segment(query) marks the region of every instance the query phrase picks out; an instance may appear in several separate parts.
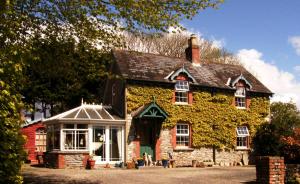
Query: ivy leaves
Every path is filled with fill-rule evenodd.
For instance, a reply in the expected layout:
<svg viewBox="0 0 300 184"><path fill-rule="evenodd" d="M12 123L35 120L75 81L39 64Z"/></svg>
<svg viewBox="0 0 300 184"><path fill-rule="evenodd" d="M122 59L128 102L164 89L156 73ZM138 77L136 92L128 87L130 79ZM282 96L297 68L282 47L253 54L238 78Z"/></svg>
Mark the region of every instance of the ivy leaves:
<svg viewBox="0 0 300 184"><path fill-rule="evenodd" d="M232 104L234 98L233 94L220 93L212 96L210 92L202 91L193 92L193 105L176 105L172 104L172 99L173 89L143 86L135 86L133 85L128 87L127 100L127 113L131 113L139 107L152 101L153 96L155 96L157 102L170 116L163 122L163 128L172 128L179 122L188 122L191 124L193 133L192 136L192 142L194 147L209 147L214 146L217 148L233 148L235 145L235 136L236 138L235 127L242 125L248 125L251 135L254 135L257 127L258 126L265 122L265 118L268 114L269 110L269 99L262 97L255 97L251 98L250 110L242 110L235 108Z"/></svg>

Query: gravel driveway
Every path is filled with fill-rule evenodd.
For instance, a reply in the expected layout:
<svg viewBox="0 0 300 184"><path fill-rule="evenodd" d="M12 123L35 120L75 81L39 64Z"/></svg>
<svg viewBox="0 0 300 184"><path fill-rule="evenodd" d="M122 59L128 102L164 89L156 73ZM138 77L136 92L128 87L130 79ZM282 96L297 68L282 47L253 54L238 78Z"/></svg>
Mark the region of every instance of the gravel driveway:
<svg viewBox="0 0 300 184"><path fill-rule="evenodd" d="M255 167L222 167L200 168L184 168L166 169L158 167L152 168L145 168L137 170L115 169L86 170L74 169L53 169L33 167L26 165L22 168L22 173L24 177L24 183L38 184L43 183L47 184L48 183L55 184L59 183L76 184L99 184L97 183L106 184L130 184L134 183L141 184L182 184L198 183L205 184L235 184L242 183L253 184L255 180Z"/></svg>

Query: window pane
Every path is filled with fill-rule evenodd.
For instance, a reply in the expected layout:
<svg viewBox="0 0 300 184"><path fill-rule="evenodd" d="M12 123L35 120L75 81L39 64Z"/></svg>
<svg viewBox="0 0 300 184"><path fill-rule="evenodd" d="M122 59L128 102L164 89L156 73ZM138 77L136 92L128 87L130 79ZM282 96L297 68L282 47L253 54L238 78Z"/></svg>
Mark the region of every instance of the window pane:
<svg viewBox="0 0 300 184"><path fill-rule="evenodd" d="M244 97L246 96L246 92L244 87L241 87L237 88L237 89L235 93L235 96Z"/></svg>
<svg viewBox="0 0 300 184"><path fill-rule="evenodd" d="M67 129L74 129L74 124L64 124L64 127L62 128Z"/></svg>
<svg viewBox="0 0 300 184"><path fill-rule="evenodd" d="M46 136L47 136L46 132L44 128L40 128L36 130L35 143L37 153L38 152L45 152L46 150Z"/></svg>
<svg viewBox="0 0 300 184"><path fill-rule="evenodd" d="M92 147L93 153L97 156L100 161L106 161L105 152L105 127L103 126L98 126L93 128L93 140Z"/></svg>
<svg viewBox="0 0 300 184"><path fill-rule="evenodd" d="M86 130L78 131L77 129L76 134L76 149L82 150L83 148L83 150L87 149L87 143L88 137L87 139L88 133L88 131Z"/></svg>
<svg viewBox="0 0 300 184"><path fill-rule="evenodd" d="M75 130L65 131L67 130L63 131L64 137L64 148L67 149L75 149Z"/></svg>
<svg viewBox="0 0 300 184"><path fill-rule="evenodd" d="M88 127L88 125L86 124L77 124L77 129L87 129Z"/></svg>
<svg viewBox="0 0 300 184"><path fill-rule="evenodd" d="M110 161L121 161L122 145L122 128L117 126L114 126L110 127L110 136L109 140L110 154Z"/></svg>
<svg viewBox="0 0 300 184"><path fill-rule="evenodd" d="M183 102L187 103L188 101L188 93L186 92L180 92L176 91L175 94L175 102Z"/></svg>
<svg viewBox="0 0 300 184"><path fill-rule="evenodd" d="M247 127L245 126L239 126L241 127L237 127L236 131L237 129L237 135L240 136L249 136L249 132Z"/></svg>
<svg viewBox="0 0 300 184"><path fill-rule="evenodd" d="M188 81L177 81L175 85L175 90L179 90L188 91L189 90L189 86Z"/></svg>
<svg viewBox="0 0 300 184"><path fill-rule="evenodd" d="M246 107L245 98L243 97L235 97L235 103L236 107Z"/></svg>
<svg viewBox="0 0 300 184"><path fill-rule="evenodd" d="M177 124L176 127L176 146L185 146L185 147L189 146L189 137L190 139L189 130L189 125L187 124Z"/></svg>

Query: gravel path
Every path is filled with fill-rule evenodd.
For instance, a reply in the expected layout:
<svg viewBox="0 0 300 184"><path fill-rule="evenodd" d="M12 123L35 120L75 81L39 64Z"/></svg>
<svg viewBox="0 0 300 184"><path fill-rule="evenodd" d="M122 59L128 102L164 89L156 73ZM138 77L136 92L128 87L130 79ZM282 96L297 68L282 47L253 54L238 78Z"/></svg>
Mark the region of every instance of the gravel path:
<svg viewBox="0 0 300 184"><path fill-rule="evenodd" d="M71 184L130 184L134 183L139 184L187 184L197 183L206 184L236 184L240 183L251 184L255 183L255 167L223 167L201 168L184 168L166 169L158 167L152 168L145 168L137 170L115 169L86 170L74 169L53 169L33 167L26 165L22 168L22 173L24 177L24 183L33 184L41 184L39 183L52 184L64 183Z"/></svg>

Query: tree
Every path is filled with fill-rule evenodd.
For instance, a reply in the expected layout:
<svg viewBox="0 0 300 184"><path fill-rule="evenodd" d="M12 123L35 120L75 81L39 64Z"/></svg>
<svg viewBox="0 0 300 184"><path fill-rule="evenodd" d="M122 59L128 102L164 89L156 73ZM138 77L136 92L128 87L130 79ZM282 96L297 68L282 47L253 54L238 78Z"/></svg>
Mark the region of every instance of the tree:
<svg viewBox="0 0 300 184"><path fill-rule="evenodd" d="M141 33L137 34L128 33L124 34L124 41L125 45L123 49L127 50L158 54L167 56L183 58L186 57L185 50L188 46L188 40L190 35L186 32L182 32L180 33L146 34ZM212 42L201 38L199 40L200 52L200 56L203 63L216 63L233 64L240 65L238 58L233 54L229 52L224 48L220 48L215 46Z"/></svg>
<svg viewBox="0 0 300 184"><path fill-rule="evenodd" d="M284 156L287 163L288 162L300 162L300 135L299 137L300 118L299 113L295 104L291 103L275 102L271 104L271 122L263 125L257 132L253 140L254 150L257 155L269 155Z"/></svg>
<svg viewBox="0 0 300 184"><path fill-rule="evenodd" d="M104 83L107 76L107 69L109 62L107 55L102 53L87 42L76 43L75 39L70 37L57 39L57 37L50 37L52 38L34 40L33 45L33 49L30 53L31 55L28 62L30 65L25 66L25 81L26 85L22 91L22 93L25 97L25 102L29 104L34 104L38 102L42 103L42 112L45 112L49 105L51 106L50 111L52 115L65 111L78 105L82 99L87 102L101 102L102 93L104 90Z"/></svg>

